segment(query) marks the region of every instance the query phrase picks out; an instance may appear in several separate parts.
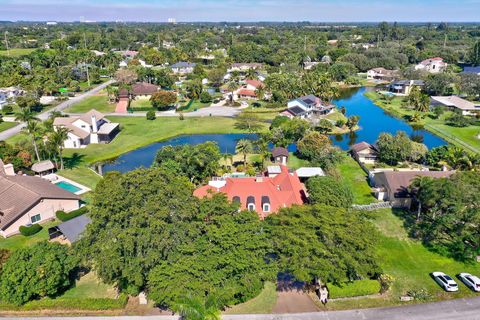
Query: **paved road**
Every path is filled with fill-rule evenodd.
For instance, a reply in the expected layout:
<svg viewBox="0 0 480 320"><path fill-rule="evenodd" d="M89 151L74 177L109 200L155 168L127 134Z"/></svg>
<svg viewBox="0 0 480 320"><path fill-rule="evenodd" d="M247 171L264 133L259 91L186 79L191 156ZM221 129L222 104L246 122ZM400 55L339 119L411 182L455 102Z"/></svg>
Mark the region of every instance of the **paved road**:
<svg viewBox="0 0 480 320"><path fill-rule="evenodd" d="M53 111L62 111L76 103L80 102L82 100L95 94L109 85L114 82L114 80L110 80L92 89L91 90L59 104L55 107L36 116L42 121L48 119L49 114ZM0 141L5 140L13 135L18 134L25 125L26 124L22 123L16 126L2 132L0 132Z"/></svg>
<svg viewBox="0 0 480 320"><path fill-rule="evenodd" d="M399 307L338 311L289 314L246 315L224 315L221 319L228 320L242 320L246 319L263 320L364 320L466 320L480 320L480 298L472 298L468 299L459 299L426 304L411 305ZM125 320L178 320L179 318L175 316L147 316L143 317L139 316L121 317L117 316L115 317L83 317L81 319L102 320L124 319ZM80 319L79 317L49 317L49 319L58 319L67 320ZM21 319L46 319L42 318L24 317ZM19 319L17 318L3 318L6 319Z"/></svg>

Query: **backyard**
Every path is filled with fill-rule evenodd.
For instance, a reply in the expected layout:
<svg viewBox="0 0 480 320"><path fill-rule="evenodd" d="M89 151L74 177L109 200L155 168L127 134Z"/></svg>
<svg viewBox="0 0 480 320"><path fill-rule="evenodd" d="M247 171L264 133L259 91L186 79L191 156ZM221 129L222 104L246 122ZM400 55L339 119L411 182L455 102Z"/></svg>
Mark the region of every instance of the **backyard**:
<svg viewBox="0 0 480 320"><path fill-rule="evenodd" d="M353 158L347 155L343 162L337 167L343 179L344 183L349 185L354 195L354 204L369 204L376 201L376 200L372 195L371 189L367 181L367 176L365 172Z"/></svg>

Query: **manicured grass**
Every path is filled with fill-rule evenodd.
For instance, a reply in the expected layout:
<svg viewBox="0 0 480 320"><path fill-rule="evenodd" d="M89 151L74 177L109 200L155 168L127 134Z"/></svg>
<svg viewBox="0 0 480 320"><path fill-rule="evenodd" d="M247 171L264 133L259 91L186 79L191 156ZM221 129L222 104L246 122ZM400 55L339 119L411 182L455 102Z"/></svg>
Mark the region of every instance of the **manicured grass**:
<svg viewBox="0 0 480 320"><path fill-rule="evenodd" d="M27 237L20 234L16 235L6 238L0 237L0 248L2 249L15 250L29 246L34 244L38 242L45 241L49 239L48 232L48 228L52 227L60 223L57 221L53 221L42 224L43 229L41 231L34 235Z"/></svg>
<svg viewBox="0 0 480 320"><path fill-rule="evenodd" d="M265 282L264 288L258 296L244 303L234 306L224 312L227 314L262 314L271 313L273 308L275 305L277 300L277 296L276 287L274 283L270 282Z"/></svg>
<svg viewBox="0 0 480 320"><path fill-rule="evenodd" d="M422 113L423 119L418 124L423 125L428 130L444 139L450 143L474 152L480 152L480 141L477 137L480 132L480 126L456 127L446 125L445 120L452 112L445 112L440 118L436 119L431 118L429 113ZM418 112L411 109L406 108L402 106L402 102L403 98L397 97L395 98L389 103L382 99L381 100L381 95L375 92L368 92L364 94L374 102L374 103L393 115L408 121L409 117Z"/></svg>
<svg viewBox="0 0 480 320"><path fill-rule="evenodd" d="M64 110L67 113L84 113L90 111L91 109L95 109L100 112L105 113L110 113L115 111L116 106L114 103L110 104L107 96L103 94L99 94L86 98L83 100Z"/></svg>
<svg viewBox="0 0 480 320"><path fill-rule="evenodd" d="M116 293L113 287L102 282L97 277L94 272L90 272L76 281L75 287L72 288L66 291L60 298L74 299L85 298L106 298L115 299Z"/></svg>
<svg viewBox="0 0 480 320"><path fill-rule="evenodd" d="M7 53L7 50L0 50L0 56L21 57L19 56L27 55L37 49L29 48L13 48L15 49L10 49Z"/></svg>
<svg viewBox="0 0 480 320"><path fill-rule="evenodd" d="M0 132L4 131L13 127L17 125L19 123L15 122L1 122L0 125Z"/></svg>
<svg viewBox="0 0 480 320"><path fill-rule="evenodd" d="M130 102L130 109L131 107L134 111L135 108L153 108L149 99L135 99Z"/></svg>
<svg viewBox="0 0 480 320"><path fill-rule="evenodd" d="M293 169L297 169L301 167L309 166L309 162L306 160L298 158L294 153L290 152L289 155L290 153L288 160L288 167Z"/></svg>
<svg viewBox="0 0 480 320"><path fill-rule="evenodd" d="M57 174L77 182L93 190L94 190L96 185L102 178L101 176L96 173L91 169L85 166L77 166L72 168L63 170L57 172Z"/></svg>
<svg viewBox="0 0 480 320"><path fill-rule="evenodd" d="M337 167L345 183L350 186L353 192L354 196L354 204L368 204L376 201L372 194L371 189L367 181L367 176L365 172L353 158L349 156L346 156L345 160Z"/></svg>
<svg viewBox="0 0 480 320"><path fill-rule="evenodd" d="M358 280L351 282L343 284L340 286L328 283L329 296L331 299L342 298L363 296L377 294L380 292L380 283L376 280L372 280L367 279L363 280Z"/></svg>
<svg viewBox="0 0 480 320"><path fill-rule="evenodd" d="M187 113L188 112L193 112L202 108L204 108L210 106L211 103L203 103L198 100L194 100L189 106L189 103L186 103L185 106L180 107L181 112ZM188 109L187 107L188 105Z"/></svg>

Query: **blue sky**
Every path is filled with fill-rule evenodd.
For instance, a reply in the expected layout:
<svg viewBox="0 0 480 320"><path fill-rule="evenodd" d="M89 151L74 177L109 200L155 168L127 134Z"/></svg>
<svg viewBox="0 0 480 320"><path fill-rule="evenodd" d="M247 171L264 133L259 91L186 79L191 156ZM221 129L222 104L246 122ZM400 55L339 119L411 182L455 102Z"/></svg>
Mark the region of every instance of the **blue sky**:
<svg viewBox="0 0 480 320"><path fill-rule="evenodd" d="M355 21L480 21L480 0L335 0L193 0L56 0L0 0L0 20L37 20L78 21L82 17L87 20L102 21L145 21L164 22L169 18L175 18L179 21L324 21L332 22Z"/></svg>

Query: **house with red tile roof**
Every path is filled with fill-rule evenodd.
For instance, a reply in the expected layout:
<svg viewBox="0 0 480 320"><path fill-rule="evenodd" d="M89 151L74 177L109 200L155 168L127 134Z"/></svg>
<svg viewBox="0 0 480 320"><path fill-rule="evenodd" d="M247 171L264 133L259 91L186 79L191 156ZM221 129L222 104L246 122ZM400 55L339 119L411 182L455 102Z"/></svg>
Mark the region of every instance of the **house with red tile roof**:
<svg viewBox="0 0 480 320"><path fill-rule="evenodd" d="M194 195L199 198L205 197L217 192L225 193L230 201L240 203L240 210L245 210L256 211L261 219L263 219L272 213L276 213L282 208L290 207L294 205L303 205L306 201L306 194L305 187L300 181L298 175L294 172L290 172L287 166L279 165L280 173L271 177L267 175L263 176L236 178L230 177L220 180L210 181L208 185L202 186L194 191Z"/></svg>

